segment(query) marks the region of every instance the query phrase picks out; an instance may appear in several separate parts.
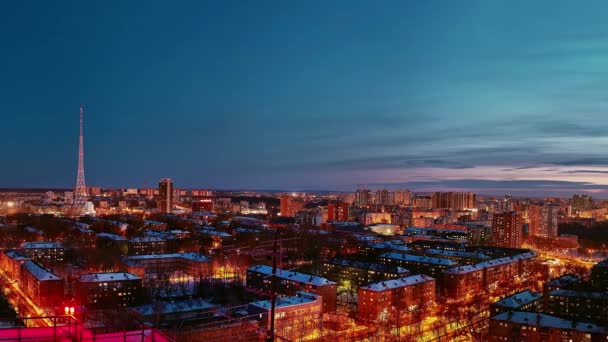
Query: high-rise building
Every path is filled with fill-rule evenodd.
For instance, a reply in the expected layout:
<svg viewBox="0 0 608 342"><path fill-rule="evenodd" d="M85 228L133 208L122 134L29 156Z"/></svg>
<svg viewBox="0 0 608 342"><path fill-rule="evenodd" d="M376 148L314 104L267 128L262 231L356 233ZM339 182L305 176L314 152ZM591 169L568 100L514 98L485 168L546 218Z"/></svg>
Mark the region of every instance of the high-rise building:
<svg viewBox="0 0 608 342"><path fill-rule="evenodd" d="M415 194L417 195L414 195L412 201L412 205L416 208L430 208L432 203L432 201L431 196L419 194Z"/></svg>
<svg viewBox="0 0 608 342"><path fill-rule="evenodd" d="M498 247L517 248L521 247L522 237L522 221L520 215L516 212L512 211L510 212L495 213L493 217L492 226L492 236L493 244Z"/></svg>
<svg viewBox="0 0 608 342"><path fill-rule="evenodd" d="M576 194L572 197L571 202L571 206L572 210L577 212L579 211L588 210L593 208L593 201L591 196L589 195L580 194Z"/></svg>
<svg viewBox="0 0 608 342"><path fill-rule="evenodd" d="M301 211L304 207L304 203L301 201L295 198L290 194L282 194L280 197L280 216L294 217L297 212Z"/></svg>
<svg viewBox="0 0 608 342"><path fill-rule="evenodd" d="M280 197L280 214L283 216L290 216L290 210L292 199L291 195L287 194L282 194Z"/></svg>
<svg viewBox="0 0 608 342"><path fill-rule="evenodd" d="M431 202L432 208L439 209L447 209L458 210L471 209L476 207L476 194L468 192L434 192L431 197Z"/></svg>
<svg viewBox="0 0 608 342"><path fill-rule="evenodd" d="M173 208L173 192L174 194L173 187L174 189L173 183L170 178L164 178L159 181L159 193L158 208L160 212L167 213L171 213Z"/></svg>
<svg viewBox="0 0 608 342"><path fill-rule="evenodd" d="M349 204L344 202L332 202L328 204L328 214L327 221L348 221L349 217Z"/></svg>
<svg viewBox="0 0 608 342"><path fill-rule="evenodd" d="M359 207L362 207L367 206L371 204L371 197L370 190L368 189L362 188L358 188L355 194L355 205Z"/></svg>
<svg viewBox="0 0 608 342"><path fill-rule="evenodd" d="M376 205L393 205L394 203L394 198L393 194L386 189L380 189L375 192L375 196L374 200Z"/></svg>
<svg viewBox="0 0 608 342"><path fill-rule="evenodd" d="M558 220L560 207L556 204L545 204L543 205L533 204L528 207L528 214L529 236L536 236L548 238L553 238L557 236Z"/></svg>
<svg viewBox="0 0 608 342"><path fill-rule="evenodd" d="M407 206L411 204L411 193L409 190L399 189L394 192L394 201L396 205L400 205Z"/></svg>

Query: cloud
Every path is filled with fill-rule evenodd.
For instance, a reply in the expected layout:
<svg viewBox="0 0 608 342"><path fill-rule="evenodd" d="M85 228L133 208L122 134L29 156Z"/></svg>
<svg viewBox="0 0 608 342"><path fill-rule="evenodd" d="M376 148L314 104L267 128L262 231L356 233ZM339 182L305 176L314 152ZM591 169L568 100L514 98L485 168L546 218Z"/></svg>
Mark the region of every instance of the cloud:
<svg viewBox="0 0 608 342"><path fill-rule="evenodd" d="M566 171L562 171L561 173L570 174L583 174L587 173L592 174L608 174L608 171L604 170L570 170Z"/></svg>

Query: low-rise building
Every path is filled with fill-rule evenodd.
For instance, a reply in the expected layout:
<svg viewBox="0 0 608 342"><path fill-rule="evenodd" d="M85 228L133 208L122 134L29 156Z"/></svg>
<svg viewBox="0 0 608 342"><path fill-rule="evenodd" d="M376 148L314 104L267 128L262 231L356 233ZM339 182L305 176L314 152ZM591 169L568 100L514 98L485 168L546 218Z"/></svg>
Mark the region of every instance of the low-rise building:
<svg viewBox="0 0 608 342"><path fill-rule="evenodd" d="M298 291L302 291L317 294L323 297L323 312L332 312L336 310L337 290L337 283L321 277L292 271L287 271L276 268L276 289L278 293L290 296L295 295ZM267 294L272 289L272 267L265 265L257 265L247 269L247 288Z"/></svg>
<svg viewBox="0 0 608 342"><path fill-rule="evenodd" d="M306 336L313 335L322 328L323 298L319 295L300 291L293 296L287 297L280 297L275 300L275 333L283 338L293 341L300 341ZM266 329L270 329L270 322L271 302L267 300L249 303L247 311L251 314L260 316L260 326Z"/></svg>
<svg viewBox="0 0 608 342"><path fill-rule="evenodd" d="M140 277L126 272L113 272L109 273L93 273L80 275L77 292L80 299L80 303L92 309L124 307L136 305L140 303L142 294L142 281Z"/></svg>
<svg viewBox="0 0 608 342"><path fill-rule="evenodd" d="M426 311L435 301L435 279L428 276L419 274L403 278L387 280L375 283L359 288L358 294L359 294L358 314L361 319L372 321L381 321L394 320L400 323L406 323L410 321L420 319Z"/></svg>
<svg viewBox="0 0 608 342"><path fill-rule="evenodd" d="M593 266L590 279L593 286L599 290L608 291L608 259L606 259Z"/></svg>
<svg viewBox="0 0 608 342"><path fill-rule="evenodd" d="M542 294L528 290L525 290L504 298L490 305L490 315L494 316L503 312L512 311L529 311L527 312L540 311L542 308Z"/></svg>
<svg viewBox="0 0 608 342"><path fill-rule="evenodd" d="M608 292L594 292L566 290L555 290L548 293L547 313L553 315L570 319L590 321L604 325L608 325Z"/></svg>
<svg viewBox="0 0 608 342"><path fill-rule="evenodd" d="M519 341L542 342L561 342L565 341L584 342L606 341L608 337L608 330L601 326L586 322L569 320L545 314L531 312L507 311L490 318L490 323L488 341Z"/></svg>
<svg viewBox="0 0 608 342"><path fill-rule="evenodd" d="M326 278L337 282L341 285L347 283L353 287L357 287L377 281L398 278L402 278L410 274L408 270L401 267L355 260L335 258L323 263L322 276Z"/></svg>
<svg viewBox="0 0 608 342"><path fill-rule="evenodd" d="M64 280L34 261L30 261L26 261L21 264L20 281L20 288L38 305L42 307L53 307L59 305L64 299Z"/></svg>
<svg viewBox="0 0 608 342"><path fill-rule="evenodd" d="M22 243L21 247L29 257L38 262L45 263L62 262L64 259L65 250L63 245L59 243L55 242L49 242L38 241L34 242L26 242Z"/></svg>
<svg viewBox="0 0 608 342"><path fill-rule="evenodd" d="M0 265L1 269L5 272L8 277L12 279L20 279L21 275L21 264L32 259L23 252L19 250L4 250L0 255Z"/></svg>
<svg viewBox="0 0 608 342"><path fill-rule="evenodd" d="M458 266L458 263L450 259L401 253L396 253L390 252L379 255L379 261L384 264L399 266L410 270L414 273L420 273L435 277L439 276L447 269Z"/></svg>
<svg viewBox="0 0 608 342"><path fill-rule="evenodd" d="M201 254L192 252L186 252L184 253L138 255L126 257L124 262L127 272L137 275L142 279L142 284L149 295L158 296L172 296L176 294L185 295L192 295L201 279L205 278L212 274L213 268L211 259Z"/></svg>
<svg viewBox="0 0 608 342"><path fill-rule="evenodd" d="M161 254L166 253L167 248L167 244L166 240L160 237L136 237L128 240L128 255L140 255Z"/></svg>

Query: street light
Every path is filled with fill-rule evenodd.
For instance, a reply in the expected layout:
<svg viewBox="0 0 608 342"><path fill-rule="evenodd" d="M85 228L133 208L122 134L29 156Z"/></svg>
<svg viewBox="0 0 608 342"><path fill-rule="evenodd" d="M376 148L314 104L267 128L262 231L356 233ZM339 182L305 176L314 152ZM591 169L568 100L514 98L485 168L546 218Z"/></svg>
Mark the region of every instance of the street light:
<svg viewBox="0 0 608 342"><path fill-rule="evenodd" d="M66 315L73 315L75 311L75 309L72 305L72 307L66 306L64 309L65 316Z"/></svg>

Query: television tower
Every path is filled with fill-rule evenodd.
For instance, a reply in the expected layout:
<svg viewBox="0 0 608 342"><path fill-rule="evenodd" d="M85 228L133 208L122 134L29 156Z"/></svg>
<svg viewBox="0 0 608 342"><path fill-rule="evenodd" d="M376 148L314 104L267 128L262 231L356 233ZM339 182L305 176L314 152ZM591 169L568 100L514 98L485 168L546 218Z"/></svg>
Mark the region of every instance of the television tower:
<svg viewBox="0 0 608 342"><path fill-rule="evenodd" d="M79 209L83 212L84 211L87 199L87 194L85 182L84 169L84 160L83 137L83 107L81 104L80 109L80 124L79 147L79 152L78 167L76 185L74 192L74 207Z"/></svg>

